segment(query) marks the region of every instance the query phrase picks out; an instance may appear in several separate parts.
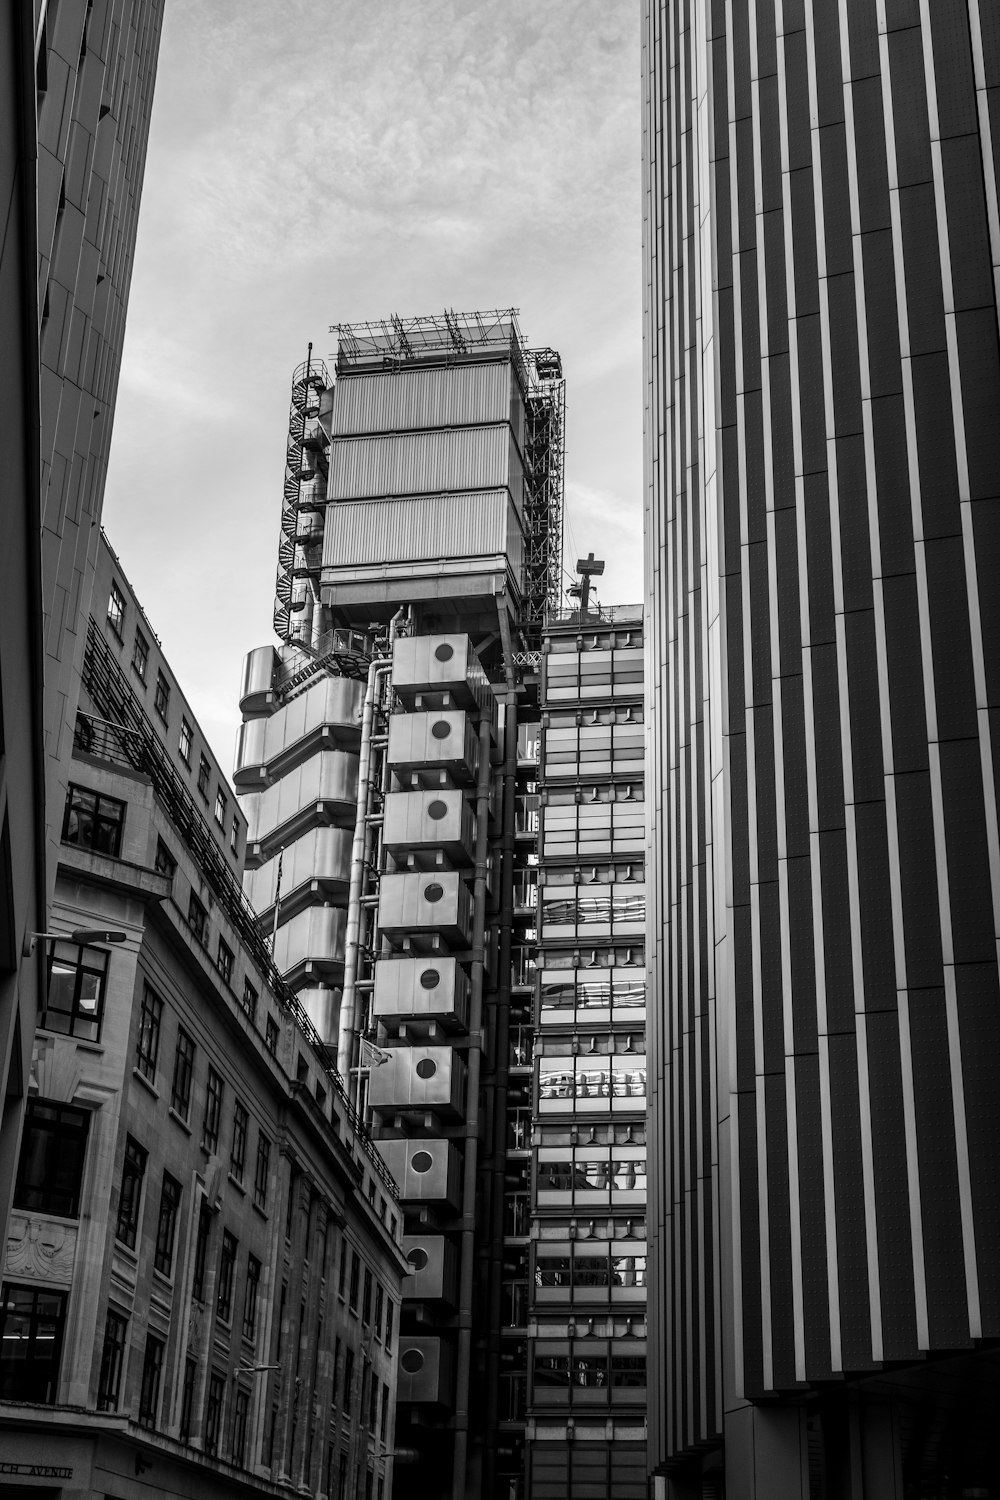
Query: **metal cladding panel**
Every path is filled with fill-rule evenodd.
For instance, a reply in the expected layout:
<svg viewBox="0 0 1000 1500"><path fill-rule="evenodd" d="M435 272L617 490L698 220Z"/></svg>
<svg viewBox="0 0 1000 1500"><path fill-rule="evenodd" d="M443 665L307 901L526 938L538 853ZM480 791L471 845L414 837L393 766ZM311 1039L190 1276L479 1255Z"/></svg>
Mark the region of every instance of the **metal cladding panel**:
<svg viewBox="0 0 1000 1500"><path fill-rule="evenodd" d="M400 853L408 848L436 848L459 860L464 856L470 862L474 852L475 820L471 803L460 789L442 789L430 791L391 792L386 795L384 804L383 843L386 848Z"/></svg>
<svg viewBox="0 0 1000 1500"><path fill-rule="evenodd" d="M457 1285L457 1258L455 1247L442 1235L426 1234L404 1236L402 1242L403 1251L411 1268L410 1274L403 1279L402 1288L404 1300L454 1302Z"/></svg>
<svg viewBox="0 0 1000 1500"><path fill-rule="evenodd" d="M416 695L450 693L457 704L482 707L491 706L496 698L469 637L463 634L400 636L393 645L392 686L395 692L409 704Z"/></svg>
<svg viewBox="0 0 1000 1500"><path fill-rule="evenodd" d="M268 718L251 720L241 725L238 733L234 777L237 786L251 778L268 776L271 764L276 761L286 762L293 758L296 744L308 738L313 740L324 731L327 741L356 743L359 737L365 686L363 682L343 677L328 677L319 681Z"/></svg>
<svg viewBox="0 0 1000 1500"><path fill-rule="evenodd" d="M498 426L440 430L363 438L346 438L335 442L331 450L329 498L334 501L501 488L509 485L510 435L507 423ZM514 497L520 503L520 491Z"/></svg>
<svg viewBox="0 0 1000 1500"><path fill-rule="evenodd" d="M460 1158L458 1150L449 1140L415 1139L377 1140L375 1144L399 1188L401 1203L446 1205L457 1210L460 1193Z"/></svg>
<svg viewBox="0 0 1000 1500"><path fill-rule="evenodd" d="M523 538L507 489L498 489L481 493L443 494L411 498L344 502L330 507L324 542L323 571L362 565L411 564L424 560L458 560L494 556L508 552L508 543L519 548L518 557L511 555L511 565L517 577L523 562Z"/></svg>
<svg viewBox="0 0 1000 1500"><path fill-rule="evenodd" d="M344 751L323 751L282 778L278 783L262 792L248 794L242 799L248 822L248 844L263 841L277 829L306 812L312 805L323 802L340 804L346 809L353 809L357 793L358 756Z"/></svg>
<svg viewBox="0 0 1000 1500"><path fill-rule="evenodd" d="M431 958L384 960L375 965L374 996L374 1016L383 1021L434 1020L452 1029L466 1026L469 995L469 976L453 956L434 954Z"/></svg>
<svg viewBox="0 0 1000 1500"><path fill-rule="evenodd" d="M347 914L345 909L332 907L313 907L297 914L277 929L274 941L274 964L283 975L303 964L314 964L318 969L343 968Z"/></svg>
<svg viewBox="0 0 1000 1500"><path fill-rule="evenodd" d="M339 437L507 421L513 407L511 389L517 390L509 361L340 376L336 385L333 412L333 437Z"/></svg>
<svg viewBox="0 0 1000 1500"><path fill-rule="evenodd" d="M396 934L418 933L423 934L439 933L459 941L467 941L471 930L472 912L471 892L457 871L432 871L384 875L380 883L377 925L381 932Z"/></svg>
<svg viewBox="0 0 1000 1500"><path fill-rule="evenodd" d="M339 1016L342 993L340 989L327 986L320 986L304 989L298 992L298 999L311 1020L322 1040L335 1046L338 1038L339 1028Z"/></svg>
<svg viewBox="0 0 1000 1500"><path fill-rule="evenodd" d="M284 900L307 881L346 886L349 882L353 832L350 828L322 827L312 829L284 848L282 859L280 896ZM276 854L257 869L246 873L244 886L247 897L256 912L262 913L272 906L276 898L278 879L278 855Z"/></svg>
<svg viewBox="0 0 1000 1500"><path fill-rule="evenodd" d="M273 647L265 646L249 651L244 660L240 693L240 706L242 713L268 712L273 702L273 685L278 665L277 653Z"/></svg>
<svg viewBox="0 0 1000 1500"><path fill-rule="evenodd" d="M452 1047L418 1046L392 1048L386 1058L370 1071L368 1103L376 1112L392 1114L396 1111L430 1111L453 1118L461 1117L464 1102L466 1066Z"/></svg>
<svg viewBox="0 0 1000 1500"><path fill-rule="evenodd" d="M397 1400L402 1403L426 1405L450 1405L452 1399L453 1375L451 1349L438 1337L401 1337L399 1343L399 1359L397 1381Z"/></svg>
<svg viewBox="0 0 1000 1500"><path fill-rule="evenodd" d="M436 711L394 715L390 718L387 759L391 768L415 768L442 769L471 781L478 766L478 738L470 718L464 710L436 710Z"/></svg>

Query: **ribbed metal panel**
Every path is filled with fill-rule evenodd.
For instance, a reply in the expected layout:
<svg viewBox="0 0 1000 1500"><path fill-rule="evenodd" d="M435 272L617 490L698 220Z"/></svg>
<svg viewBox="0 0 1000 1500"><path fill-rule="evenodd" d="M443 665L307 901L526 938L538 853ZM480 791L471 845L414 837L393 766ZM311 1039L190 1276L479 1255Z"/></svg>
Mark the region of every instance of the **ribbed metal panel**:
<svg viewBox="0 0 1000 1500"><path fill-rule="evenodd" d="M330 509L324 551L323 568L382 562L411 562L431 558L454 558L488 556L504 552L509 534L516 545L521 532L505 489L479 494L440 495L404 501L382 500L341 504ZM523 561L523 541L517 563Z"/></svg>
<svg viewBox="0 0 1000 1500"><path fill-rule="evenodd" d="M507 423L493 427L474 427L335 441L331 449L330 496L332 500L414 495L497 488L508 485L510 434Z"/></svg>
<svg viewBox="0 0 1000 1500"><path fill-rule="evenodd" d="M514 409L511 387L516 390L509 360L480 365L460 365L448 368L401 370L394 372L341 376L336 386L333 413L333 437L499 422L506 421Z"/></svg>

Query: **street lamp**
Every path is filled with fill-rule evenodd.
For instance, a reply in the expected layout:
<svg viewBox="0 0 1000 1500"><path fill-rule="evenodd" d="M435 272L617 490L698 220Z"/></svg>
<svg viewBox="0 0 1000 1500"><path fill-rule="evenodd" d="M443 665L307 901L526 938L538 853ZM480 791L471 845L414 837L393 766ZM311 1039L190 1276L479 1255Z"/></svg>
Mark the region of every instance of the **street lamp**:
<svg viewBox="0 0 1000 1500"><path fill-rule="evenodd" d="M108 943L122 943L127 941L127 934L121 931L102 929L80 929L69 932L33 932L25 935L21 956L30 957L34 952L38 939L68 941L83 945L103 942Z"/></svg>

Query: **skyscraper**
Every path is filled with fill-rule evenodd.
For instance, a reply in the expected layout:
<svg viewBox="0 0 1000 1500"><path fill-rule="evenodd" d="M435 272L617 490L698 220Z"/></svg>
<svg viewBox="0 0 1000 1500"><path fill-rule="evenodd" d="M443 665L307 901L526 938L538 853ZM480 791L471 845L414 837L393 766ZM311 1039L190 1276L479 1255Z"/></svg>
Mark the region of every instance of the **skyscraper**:
<svg viewBox="0 0 1000 1500"><path fill-rule="evenodd" d="M1000 381L995 270L1000 254L995 155L1000 46L996 7L974 0L758 4L646 0L643 17L647 555L652 837L650 975L652 1460L668 1492L829 1497L997 1493L1000 1471L990 1400L1000 1316L997 912L1000 908L995 739L1000 647L995 581L1000 552Z"/></svg>
<svg viewBox="0 0 1000 1500"><path fill-rule="evenodd" d="M96 558L163 9L161 0L96 0L85 5L12 0L0 20L0 96L3 112L0 188L7 211L0 243L0 384L5 411L4 466L0 479L6 541L0 566L0 1056L4 1111L0 1134L0 1230L9 1204L41 979L41 948L27 957L24 940L43 928L52 892Z"/></svg>
<svg viewBox="0 0 1000 1500"><path fill-rule="evenodd" d="M325 1041L337 1046L340 1067L400 1188L409 1263L399 1333L397 1491L435 1497L493 1494L498 1473L520 1471L524 1409L499 1414L503 1369L500 1266L519 1211L518 1238L525 1238L528 1179L523 1153L509 1183L506 1152L511 1081L523 1119L523 1060L512 1057L511 1015L532 942L513 900L534 855L534 826L517 827L535 767L519 757L519 724L539 711L526 679L537 668L544 612L560 592L563 382L558 354L526 347L513 310L387 320L339 327L335 380L311 354L293 377L274 620L282 644L250 653L244 678L236 774L248 818L248 894L273 937L274 958Z"/></svg>

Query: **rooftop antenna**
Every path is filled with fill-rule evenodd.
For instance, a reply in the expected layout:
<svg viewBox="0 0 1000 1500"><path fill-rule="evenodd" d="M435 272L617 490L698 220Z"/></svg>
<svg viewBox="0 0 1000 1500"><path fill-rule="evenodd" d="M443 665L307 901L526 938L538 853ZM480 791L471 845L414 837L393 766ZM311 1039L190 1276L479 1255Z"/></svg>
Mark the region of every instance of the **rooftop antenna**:
<svg viewBox="0 0 1000 1500"><path fill-rule="evenodd" d="M605 564L604 560L596 560L592 550L586 558L577 560L576 571L582 582L568 586L567 593L570 598L580 598L580 620L585 618L588 612L592 577L598 577L604 574Z"/></svg>

